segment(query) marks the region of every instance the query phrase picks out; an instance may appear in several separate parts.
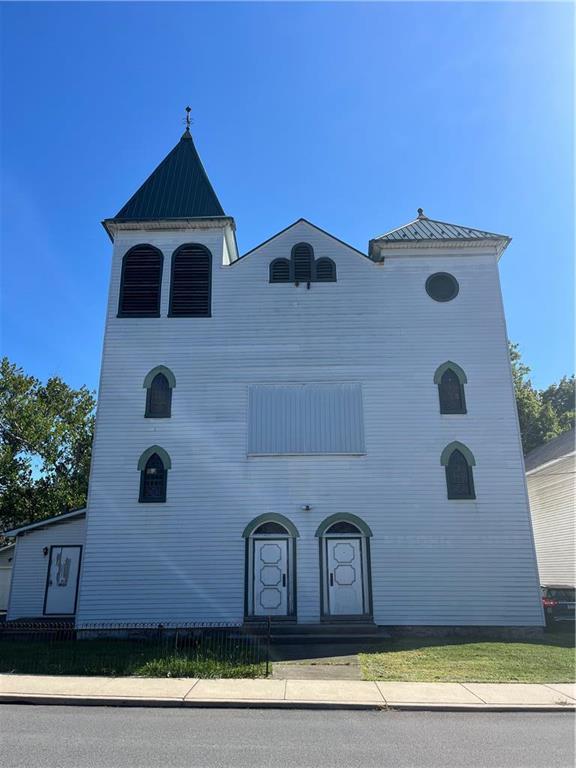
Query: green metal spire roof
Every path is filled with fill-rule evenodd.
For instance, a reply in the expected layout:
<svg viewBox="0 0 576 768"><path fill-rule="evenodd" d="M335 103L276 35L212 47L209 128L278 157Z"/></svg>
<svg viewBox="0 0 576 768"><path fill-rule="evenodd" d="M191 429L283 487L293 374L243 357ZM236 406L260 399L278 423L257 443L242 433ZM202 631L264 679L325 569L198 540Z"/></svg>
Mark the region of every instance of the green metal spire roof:
<svg viewBox="0 0 576 768"><path fill-rule="evenodd" d="M405 225L385 233L373 239L379 241L411 241L434 240L470 240L497 239L510 240L508 236L445 222L428 218L420 207L417 218Z"/></svg>
<svg viewBox="0 0 576 768"><path fill-rule="evenodd" d="M496 245L498 258L512 240L509 236L428 218L424 213L423 209L419 207L417 218L407 224L387 232L371 240L369 244L369 256L377 261L383 260L382 251L400 247L400 243L412 246L417 243L422 243L429 246L437 245L444 246L450 241L456 243L477 244L481 245L487 241L491 241Z"/></svg>
<svg viewBox="0 0 576 768"><path fill-rule="evenodd" d="M208 178L198 154L188 128L186 130L178 143L130 199L115 216L113 220L146 220L180 218L206 218L224 216L224 212Z"/></svg>

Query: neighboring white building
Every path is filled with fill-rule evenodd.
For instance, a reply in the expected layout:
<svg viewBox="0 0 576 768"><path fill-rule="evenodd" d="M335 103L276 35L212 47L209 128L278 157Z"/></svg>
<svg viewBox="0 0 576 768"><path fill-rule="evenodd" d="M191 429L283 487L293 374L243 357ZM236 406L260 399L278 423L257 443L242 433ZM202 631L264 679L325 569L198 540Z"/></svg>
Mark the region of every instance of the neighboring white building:
<svg viewBox="0 0 576 768"><path fill-rule="evenodd" d="M527 482L541 585L546 586L576 586L576 538L575 534L576 522L576 460L575 433L573 429L553 439L529 453L525 459Z"/></svg>
<svg viewBox="0 0 576 768"><path fill-rule="evenodd" d="M380 625L543 625L543 619L497 265L509 237L429 219L421 210L413 222L371 240L365 254L302 218L239 258L233 219L224 214L186 129L183 138L114 219L103 222L114 246L76 623L79 627L92 622L236 622L267 615L305 623L336 620L370 621Z"/></svg>
<svg viewBox="0 0 576 768"><path fill-rule="evenodd" d="M6 620L31 619L42 617L73 618L76 612L79 578L85 534L85 508L40 521L4 532L6 536L16 537L16 544L13 550L12 577Z"/></svg>
<svg viewBox="0 0 576 768"><path fill-rule="evenodd" d="M8 606L13 560L15 545L11 544L0 548L0 613L5 612Z"/></svg>

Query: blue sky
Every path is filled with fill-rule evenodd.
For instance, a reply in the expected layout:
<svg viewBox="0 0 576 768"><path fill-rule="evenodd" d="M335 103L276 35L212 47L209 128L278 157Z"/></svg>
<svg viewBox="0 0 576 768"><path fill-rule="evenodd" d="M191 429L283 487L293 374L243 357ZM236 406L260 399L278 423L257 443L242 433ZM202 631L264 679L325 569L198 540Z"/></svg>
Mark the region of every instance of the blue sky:
<svg viewBox="0 0 576 768"><path fill-rule="evenodd" d="M569 4L467 3L127 4L3 4L2 32L4 83L2 91L2 351L41 379L57 373L73 386L97 387L111 248L99 221L114 214L180 138L184 105L192 104L195 142L225 211L236 218L241 253L303 216L364 251L370 238L413 219L420 205L430 217L509 234L514 238L500 265L510 338L518 341L538 387L572 371L574 211L573 158L573 9Z"/></svg>

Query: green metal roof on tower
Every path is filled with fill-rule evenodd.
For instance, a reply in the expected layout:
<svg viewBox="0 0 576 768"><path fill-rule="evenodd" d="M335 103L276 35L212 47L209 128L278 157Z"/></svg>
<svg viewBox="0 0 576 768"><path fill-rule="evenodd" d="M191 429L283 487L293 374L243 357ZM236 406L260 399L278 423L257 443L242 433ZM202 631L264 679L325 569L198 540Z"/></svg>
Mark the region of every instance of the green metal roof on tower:
<svg viewBox="0 0 576 768"><path fill-rule="evenodd" d="M178 143L130 199L115 216L114 220L119 221L188 218L206 218L226 216L205 171L187 125L186 129Z"/></svg>

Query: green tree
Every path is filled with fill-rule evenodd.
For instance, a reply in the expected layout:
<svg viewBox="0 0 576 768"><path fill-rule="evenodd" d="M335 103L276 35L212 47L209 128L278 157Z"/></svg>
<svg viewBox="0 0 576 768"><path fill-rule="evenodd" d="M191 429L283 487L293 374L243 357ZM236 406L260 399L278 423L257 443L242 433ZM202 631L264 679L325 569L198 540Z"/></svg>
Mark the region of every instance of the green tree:
<svg viewBox="0 0 576 768"><path fill-rule="evenodd" d="M542 392L542 397L543 403L550 406L556 414L560 425L560 432L563 432L573 427L576 420L576 383L574 375L570 377L564 376L558 384L552 384Z"/></svg>
<svg viewBox="0 0 576 768"><path fill-rule="evenodd" d="M525 454L549 440L574 426L575 408L574 377L563 377L559 383L550 385L546 390L540 391L534 387L529 377L531 370L522 360L518 344L510 343L509 349L523 448Z"/></svg>
<svg viewBox="0 0 576 768"><path fill-rule="evenodd" d="M16 525L43 518L83 506L86 502L96 401L86 386L74 391L58 377L51 378L44 384L4 358L0 362L0 531Z"/></svg>

